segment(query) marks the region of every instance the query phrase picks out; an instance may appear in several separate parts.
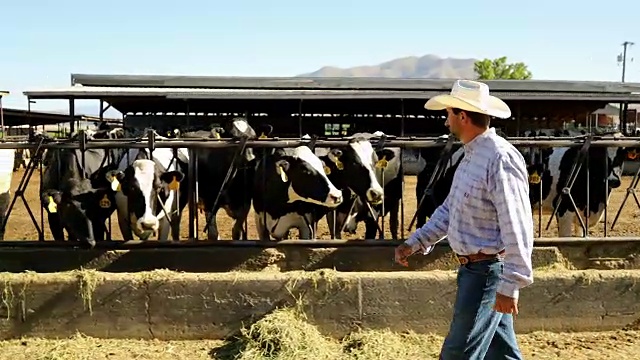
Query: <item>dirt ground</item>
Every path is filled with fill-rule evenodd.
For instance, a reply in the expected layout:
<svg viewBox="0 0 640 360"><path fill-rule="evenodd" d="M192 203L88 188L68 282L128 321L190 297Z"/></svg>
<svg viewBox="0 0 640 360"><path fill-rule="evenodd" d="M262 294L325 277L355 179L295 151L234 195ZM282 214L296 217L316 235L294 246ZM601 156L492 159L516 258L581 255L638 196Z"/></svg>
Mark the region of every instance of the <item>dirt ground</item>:
<svg viewBox="0 0 640 360"><path fill-rule="evenodd" d="M0 342L0 360L82 360L86 359L97 360L103 359L114 360L147 359L152 360L187 359L191 360L206 359L226 359L216 355L216 350L223 344L219 341L146 341L130 339L124 340L107 340L90 338L79 335L69 339L59 340L25 339ZM554 359L595 360L614 359L618 360L637 359L640 352L640 332L629 332L617 331L596 333L565 333L561 334L541 332L519 336L519 343L525 359ZM364 353L351 359L374 359L391 358L413 360L421 360L436 359L443 339L437 336L421 335L406 336L392 335L386 340L405 343L394 357L381 357L376 348L386 356L392 355L381 348L386 344L375 344ZM301 354L297 359L310 358L308 354Z"/></svg>
<svg viewBox="0 0 640 360"><path fill-rule="evenodd" d="M625 176L621 187L613 191L607 214L607 236L635 236L640 235L640 210L636 205L632 196L629 197L613 230L611 230L611 224L622 203L627 189L631 182L632 176ZM5 240L38 240L37 230L28 214L22 199L17 199L9 217L5 235ZM415 212L417 201L415 193L416 176L405 176L405 192L404 211L404 233L399 229L400 238L409 236L408 227ZM25 192L25 198L35 216L37 223L40 224L41 211L38 199L39 181L39 175L34 173ZM535 232L536 236L549 237L557 236L557 227L554 220L549 227L549 230L545 230L550 215L543 214L542 232L539 233L538 211L536 207L534 211ZM233 221L221 209L217 216L218 227L222 239L230 239ZM186 207L182 215L181 230L181 239L188 240L188 225L189 211ZM329 230L326 219L324 217L318 225L318 239L330 239ZM257 233L255 227L254 214L252 210L247 220L250 239L257 239ZM198 214L198 239L206 239L206 235L203 230L206 222L204 214ZM110 223L113 233L112 239L122 239L117 223L115 212ZM356 235L343 234L343 239L364 239L364 224L360 223ZM602 222L592 227L589 236L604 236L604 223ZM12 185L13 191L17 188L24 174L23 168L14 174ZM52 240L45 215L44 224L45 240ZM392 238L389 229L389 216L387 215L384 226L386 238ZM291 238L294 238L297 231L293 229Z"/></svg>

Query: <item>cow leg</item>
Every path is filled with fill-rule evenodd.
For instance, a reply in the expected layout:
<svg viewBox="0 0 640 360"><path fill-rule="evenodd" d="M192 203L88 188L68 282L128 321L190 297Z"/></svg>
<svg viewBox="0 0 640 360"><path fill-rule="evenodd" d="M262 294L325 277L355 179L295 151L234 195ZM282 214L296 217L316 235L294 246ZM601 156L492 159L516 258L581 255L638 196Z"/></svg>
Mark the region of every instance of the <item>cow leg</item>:
<svg viewBox="0 0 640 360"><path fill-rule="evenodd" d="M240 210L234 212L234 216L235 220L234 225L232 231L232 240L240 240L242 237L242 240L248 240L248 235L244 228L244 223L248 216L250 210L250 206L248 207L244 207Z"/></svg>
<svg viewBox="0 0 640 360"><path fill-rule="evenodd" d="M217 218L216 218L218 209L213 210L206 213L207 219L213 211L213 213L210 224L207 229L207 239L210 240L214 241L216 240L220 240L219 233L217 226Z"/></svg>
<svg viewBox="0 0 640 360"><path fill-rule="evenodd" d="M391 235L393 240L397 240L398 239L399 217L399 213L400 201L396 201L394 200L390 205L389 209L390 223L390 227Z"/></svg>
<svg viewBox="0 0 640 360"><path fill-rule="evenodd" d="M106 228L105 221L93 221L93 234L95 241L104 241L105 239Z"/></svg>
<svg viewBox="0 0 640 360"><path fill-rule="evenodd" d="M0 241L4 240L4 238L6 226L5 222L7 221L7 211L10 204L10 192L6 192L2 194L0 194Z"/></svg>
<svg viewBox="0 0 640 360"><path fill-rule="evenodd" d="M259 240L264 241L269 241L270 239L270 235L263 220L264 218L264 213L256 212L255 213L255 222Z"/></svg>
<svg viewBox="0 0 640 360"><path fill-rule="evenodd" d="M574 227L573 227L575 219L576 214L570 211L566 211L562 216L557 216L558 230L558 237L573 237L573 231Z"/></svg>
<svg viewBox="0 0 640 360"><path fill-rule="evenodd" d="M172 217L171 221L172 225L170 226L171 228L171 234L173 241L180 241L180 231L181 217L182 213L180 211L179 213L173 214Z"/></svg>
<svg viewBox="0 0 640 360"><path fill-rule="evenodd" d="M57 213L48 213L48 220L50 227L51 232L54 239L54 241L65 241L64 230L62 224L60 215Z"/></svg>
<svg viewBox="0 0 640 360"><path fill-rule="evenodd" d="M342 223L340 220L340 213L335 214L337 213L334 211L329 211L326 215L327 224L329 229L331 238L334 239L341 239L341 229Z"/></svg>
<svg viewBox="0 0 640 360"><path fill-rule="evenodd" d="M168 241L169 236L169 232L171 228L170 224L166 216L159 220L159 226L157 240L160 241ZM174 224L178 225L179 228L179 224Z"/></svg>

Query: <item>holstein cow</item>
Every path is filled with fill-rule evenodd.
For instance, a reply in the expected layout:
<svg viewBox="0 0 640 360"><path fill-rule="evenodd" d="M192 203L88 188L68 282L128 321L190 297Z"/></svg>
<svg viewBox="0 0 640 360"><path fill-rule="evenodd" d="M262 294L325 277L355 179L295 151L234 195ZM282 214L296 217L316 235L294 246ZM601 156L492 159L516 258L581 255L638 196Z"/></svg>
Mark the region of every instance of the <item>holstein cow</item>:
<svg viewBox="0 0 640 360"><path fill-rule="evenodd" d="M200 206L211 220L207 229L208 240L220 240L216 219L216 215L220 208L225 210L226 214L234 220L234 225L232 229L232 240L247 240L248 236L243 226L251 208L252 195L251 191L255 171L256 161L253 149L247 146L237 160L234 168L230 173L224 189L221 188L237 153L238 148L206 149L199 149L195 151L198 163L199 201ZM200 131L182 134L181 137L212 138L239 140L244 137L254 141L257 137L256 133L245 118L237 117L225 123L223 128L213 128L210 132ZM218 198L219 191L222 192Z"/></svg>
<svg viewBox="0 0 640 360"><path fill-rule="evenodd" d="M308 146L303 145L295 148L278 149L262 158L257 159L257 165L253 189L254 197L253 202L256 224L260 240L269 240L270 236L278 240L286 238L291 228L298 228L301 239L316 239L315 231L318 219L318 210L323 208L334 209L343 202L343 193L334 186L325 173L322 162L312 151Z"/></svg>
<svg viewBox="0 0 640 360"><path fill-rule="evenodd" d="M118 166L117 170L109 171L105 177L111 184L111 188L116 191L115 198L118 213L119 225L124 240L133 240L133 234L145 241L153 234L161 241L167 241L170 229L173 240L178 241L180 237L180 223L182 211L188 202L188 181L183 181L186 177L189 160L189 155L186 148L178 148L176 159L172 148L157 148L150 155L148 149L129 149L128 153L123 156ZM156 140L166 140L167 138L156 135ZM175 195L179 190L179 196Z"/></svg>
<svg viewBox="0 0 640 360"><path fill-rule="evenodd" d="M576 157L581 149L577 147L558 147L547 149L539 153L533 165L529 165L530 181L530 196L534 209L542 203L542 211L551 212L559 204L556 214L556 219L558 223L558 237L571 237L574 233L574 224L579 224L574 208L569 197L563 194L563 188L567 185ZM587 153L588 161L588 182L586 164L582 165L571 188L570 194L587 227L593 227L599 222L604 214L605 207L609 200L612 189L620 187L623 163L629 150L621 147L608 147L590 146ZM614 138L620 138L622 134L615 134ZM522 150L525 154L532 150ZM545 136L544 132L538 135ZM588 214L585 220L584 213Z"/></svg>
<svg viewBox="0 0 640 360"><path fill-rule="evenodd" d="M46 210L51 231L55 241L64 241L64 229L68 231L70 241L78 240L93 247L96 240L103 240L106 231L105 222L111 215L115 209L114 194L105 178L106 173L115 167L113 162L122 151L117 150L91 149L86 149L84 164L81 151L74 149L52 149L46 153L46 161L48 165L44 170L40 189L42 205ZM122 128L108 131L86 131L87 139L114 139L123 137ZM77 139L79 134L73 134L71 140Z"/></svg>
<svg viewBox="0 0 640 360"><path fill-rule="evenodd" d="M333 211L327 213L327 221L332 238L341 238L341 230L351 233L355 233L358 221L365 221L367 229L367 238L374 238L377 230L377 223L374 217L365 213L370 211L366 203L374 207L382 204L384 200L384 190L380 183L381 179L382 169L375 167L379 160L378 155L369 140L375 135L365 133L355 133L346 145L325 149L318 148L316 151L323 163L328 177L335 186L343 192L344 200L335 210L335 216ZM390 164L385 158L386 166L385 171L386 179L394 180L393 173L399 171L399 158L393 150L384 153L396 160ZM362 199L361 203L356 201Z"/></svg>
<svg viewBox="0 0 640 360"><path fill-rule="evenodd" d="M4 239L5 230L7 218L7 211L11 201L11 183L13 175L13 169L15 153L15 149L0 149L0 241Z"/></svg>

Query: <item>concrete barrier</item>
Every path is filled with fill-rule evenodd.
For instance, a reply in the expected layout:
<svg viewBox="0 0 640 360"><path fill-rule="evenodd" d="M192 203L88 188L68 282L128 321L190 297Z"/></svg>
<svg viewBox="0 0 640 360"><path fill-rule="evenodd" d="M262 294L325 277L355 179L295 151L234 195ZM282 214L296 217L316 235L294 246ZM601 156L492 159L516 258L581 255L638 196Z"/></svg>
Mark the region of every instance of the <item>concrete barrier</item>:
<svg viewBox="0 0 640 360"><path fill-rule="evenodd" d="M287 247L264 249L235 247L203 248L144 249L111 251L99 250L73 250L61 248L46 248L42 249L24 248L0 248L0 272L20 272L28 270L39 272L52 272L69 271L81 268L112 272L135 272L168 269L176 271L200 272L259 271L266 269L285 271L332 269L339 271L405 271L406 269L393 262L393 247L372 246L368 247L318 248ZM640 258L629 257L629 254L640 253L640 244L636 243L625 247L620 244L614 246L602 246L608 253L596 254L594 245L590 247L576 246L566 249L559 249L555 247L542 247L534 248L532 259L535 268L546 268L560 265L578 269L590 268L593 264L589 259L593 257L612 256L611 251L618 251L622 260L609 260L617 264L613 267L620 267L620 262L640 267ZM410 261L410 270L422 271L435 270L455 270L458 264L448 246L439 246L428 256L414 255Z"/></svg>
<svg viewBox="0 0 640 360"><path fill-rule="evenodd" d="M326 335L342 337L357 327L368 329L388 328L398 332L413 330L419 333L445 333L449 325L456 288L455 272L449 271L377 273L300 272L284 273L274 272L210 274L177 273L166 271L139 273L106 273L83 271L72 273L46 274L25 273L21 274L2 273L0 279L4 285L0 310L0 332L3 339L31 336L50 338L71 336L78 331L87 335L102 338L219 339L233 334L278 307L302 304L312 322ZM636 285L640 279L640 271L612 270L604 271L537 272L535 284L521 292L520 313L516 320L517 332L527 332L539 330L558 331L595 331L616 329L640 319L640 289Z"/></svg>

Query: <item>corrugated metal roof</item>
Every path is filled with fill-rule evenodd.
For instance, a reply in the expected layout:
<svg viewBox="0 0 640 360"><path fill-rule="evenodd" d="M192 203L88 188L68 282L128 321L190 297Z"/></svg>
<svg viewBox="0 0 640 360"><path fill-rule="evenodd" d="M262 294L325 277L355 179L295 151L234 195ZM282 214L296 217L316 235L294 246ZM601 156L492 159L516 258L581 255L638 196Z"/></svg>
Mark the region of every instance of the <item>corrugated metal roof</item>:
<svg viewBox="0 0 640 360"><path fill-rule="evenodd" d="M450 90L455 79L392 78L358 77L239 77L199 76L151 75L115 75L93 74L71 74L71 85L118 87L162 87L185 88L234 88L257 89L323 89L366 90L422 90L445 91ZM532 91L555 92L640 92L640 83L591 81L537 80L482 80L489 85L491 91Z"/></svg>
<svg viewBox="0 0 640 360"><path fill-rule="evenodd" d="M426 99L442 92L441 91L395 90L358 90L266 89L213 89L191 88L165 88L161 87L149 88L76 86L66 88L35 90L24 91L24 95L34 98L81 98L88 99L138 97L163 97L169 99L271 99L276 100L285 99ZM494 91L491 93L505 100L572 100L623 101L640 102L640 93L636 94L588 92L577 93L569 92L530 92Z"/></svg>

